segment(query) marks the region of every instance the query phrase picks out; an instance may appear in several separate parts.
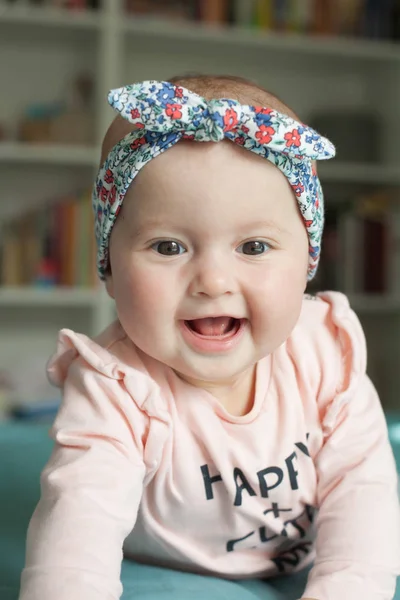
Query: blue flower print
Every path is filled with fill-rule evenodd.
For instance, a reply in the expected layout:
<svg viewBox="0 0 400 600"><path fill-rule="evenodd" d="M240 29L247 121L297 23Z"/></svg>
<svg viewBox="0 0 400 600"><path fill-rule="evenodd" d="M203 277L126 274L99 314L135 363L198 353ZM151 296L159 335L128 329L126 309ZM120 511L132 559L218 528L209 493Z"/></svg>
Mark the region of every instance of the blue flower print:
<svg viewBox="0 0 400 600"><path fill-rule="evenodd" d="M169 103L170 103L174 100L175 96L175 88L170 84L164 84L161 89L160 89L156 95L156 100L160 103L162 107L164 107Z"/></svg>
<svg viewBox="0 0 400 600"><path fill-rule="evenodd" d="M262 126L270 126L272 125L272 121L271 114L266 112L261 112L261 111L255 113L255 121L258 127Z"/></svg>

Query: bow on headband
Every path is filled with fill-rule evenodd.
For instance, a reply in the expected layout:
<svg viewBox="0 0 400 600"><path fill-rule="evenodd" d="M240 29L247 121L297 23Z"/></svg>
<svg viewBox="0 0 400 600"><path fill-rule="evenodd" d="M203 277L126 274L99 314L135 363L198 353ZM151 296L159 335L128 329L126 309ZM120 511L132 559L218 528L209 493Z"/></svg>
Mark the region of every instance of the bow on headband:
<svg viewBox="0 0 400 600"><path fill-rule="evenodd" d="M267 159L280 169L287 178L295 194L309 236L309 257L308 278L312 279L318 264L323 226L323 195L321 186L311 161L332 158L336 153L332 143L310 128L281 113L268 108L245 105L231 99L217 99L208 101L190 90L167 82L145 81L109 92L108 100L112 107L124 118L134 125L135 129L124 138L113 148L99 171L93 192L93 207L96 217L95 230L98 248L97 265L100 278L104 279L108 261L109 240L113 226L128 188L139 171L148 162L183 139L218 142L225 138Z"/></svg>

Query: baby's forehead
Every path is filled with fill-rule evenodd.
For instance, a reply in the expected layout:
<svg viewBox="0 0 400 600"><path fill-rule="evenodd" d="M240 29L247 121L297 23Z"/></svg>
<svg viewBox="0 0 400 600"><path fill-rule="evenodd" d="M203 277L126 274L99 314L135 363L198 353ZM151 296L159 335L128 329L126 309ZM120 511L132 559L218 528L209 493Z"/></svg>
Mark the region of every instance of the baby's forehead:
<svg viewBox="0 0 400 600"><path fill-rule="evenodd" d="M281 200L280 209L288 202L297 206L293 201L293 192L285 176L274 164L264 158L237 145L228 140L224 140L218 143L181 140L167 151L162 153L143 167L137 175L126 195L123 207L124 213L132 216L139 213L169 212L180 217L188 213L193 218L193 211L187 209L188 205L198 206L201 213L201 206L210 201L216 208L217 204L230 212L232 205L251 207L262 214L269 200L275 204L278 196ZM272 212L277 213L276 206ZM245 212L240 218L245 218Z"/></svg>
<svg viewBox="0 0 400 600"><path fill-rule="evenodd" d="M269 177L272 173L287 184L287 180L277 167L258 154L249 151L227 139L218 142L208 141L197 142L190 140L182 139L167 151L162 152L139 171L135 179L135 183L139 181L144 186L152 186L160 185L164 187L173 182L175 187L180 186L184 183L191 188L201 185L207 185L211 182L218 182L220 188L228 189L240 182L246 187L251 187L251 181L261 177Z"/></svg>

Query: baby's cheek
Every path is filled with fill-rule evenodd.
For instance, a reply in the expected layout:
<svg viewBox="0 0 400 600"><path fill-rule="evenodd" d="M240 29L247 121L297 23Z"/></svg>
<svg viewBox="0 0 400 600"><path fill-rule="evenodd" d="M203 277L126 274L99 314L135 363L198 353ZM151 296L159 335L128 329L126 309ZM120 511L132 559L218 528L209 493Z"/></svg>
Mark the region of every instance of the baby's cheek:
<svg viewBox="0 0 400 600"><path fill-rule="evenodd" d="M290 294L301 295L305 286L307 269L305 268L298 268L283 261L272 261L265 264L264 268L250 274L247 278L247 288L250 293L261 302L264 300L273 300L278 301Z"/></svg>
<svg viewBox="0 0 400 600"><path fill-rule="evenodd" d="M148 268L134 269L131 273L129 284L129 294L131 298L131 303L137 312L145 315L152 314L154 318L174 310L178 293L177 287L172 282L172 278L168 277L168 274L155 272Z"/></svg>
<svg viewBox="0 0 400 600"><path fill-rule="evenodd" d="M251 300L251 311L253 324L258 327L262 335L266 335L273 345L282 343L288 336L299 318L302 305L303 295L306 280L299 273L279 272L270 272L263 278L256 278L252 289Z"/></svg>
<svg viewBox="0 0 400 600"><path fill-rule="evenodd" d="M156 313L158 310L162 302L163 290L159 283L150 279L142 278L135 278L131 280L129 287L130 304L137 314L145 314L151 312Z"/></svg>

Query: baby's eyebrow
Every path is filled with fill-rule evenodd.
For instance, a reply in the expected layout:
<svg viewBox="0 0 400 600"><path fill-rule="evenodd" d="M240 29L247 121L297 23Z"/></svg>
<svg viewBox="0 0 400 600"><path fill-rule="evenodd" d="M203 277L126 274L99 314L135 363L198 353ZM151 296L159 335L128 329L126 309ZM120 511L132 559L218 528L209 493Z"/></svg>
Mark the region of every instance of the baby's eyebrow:
<svg viewBox="0 0 400 600"><path fill-rule="evenodd" d="M242 224L241 231L256 231L258 232L263 229L273 230L279 233L284 233L287 231L285 227L273 220L261 220L250 223Z"/></svg>
<svg viewBox="0 0 400 600"><path fill-rule="evenodd" d="M169 226L163 221L156 219L158 220L153 220L147 221L141 225L132 225L130 229L130 234L134 237L141 237L156 229L164 229Z"/></svg>
<svg viewBox="0 0 400 600"><path fill-rule="evenodd" d="M133 225L130 231L130 235L134 238L146 237L150 233L155 230L161 230L170 232L171 234L180 232L190 236L196 228L191 224L187 225L168 222L158 219L153 219L141 224ZM275 233L287 233L287 229L270 218L269 220L258 220L253 222L247 223L242 222L238 227L236 233L245 236L252 232L256 234L261 234L263 230L273 231Z"/></svg>

